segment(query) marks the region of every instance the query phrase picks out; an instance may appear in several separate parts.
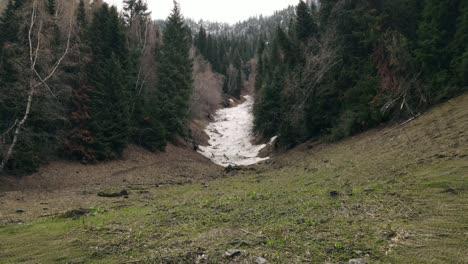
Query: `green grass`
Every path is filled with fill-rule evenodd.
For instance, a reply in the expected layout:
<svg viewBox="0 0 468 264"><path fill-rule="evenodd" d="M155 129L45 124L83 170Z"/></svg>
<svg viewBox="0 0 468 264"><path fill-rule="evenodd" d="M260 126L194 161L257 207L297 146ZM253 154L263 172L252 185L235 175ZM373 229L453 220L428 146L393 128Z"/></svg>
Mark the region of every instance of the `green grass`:
<svg viewBox="0 0 468 264"><path fill-rule="evenodd" d="M49 218L26 224L0 227L0 263L120 263L130 262L157 263L194 263L199 255L206 254L206 263L252 263L256 257L262 256L271 263L345 263L352 258L363 258L372 263L468 263L468 257L465 252L468 245L468 137L468 97L464 96L436 109L400 129L386 133L387 129L373 131L333 144L320 145L310 149L304 145L266 164L245 169L238 174L211 181L206 185L171 186L130 192L130 199L111 199L99 208L93 208L92 214L80 219ZM226 259L223 255L227 249L240 249L245 253L234 259Z"/></svg>

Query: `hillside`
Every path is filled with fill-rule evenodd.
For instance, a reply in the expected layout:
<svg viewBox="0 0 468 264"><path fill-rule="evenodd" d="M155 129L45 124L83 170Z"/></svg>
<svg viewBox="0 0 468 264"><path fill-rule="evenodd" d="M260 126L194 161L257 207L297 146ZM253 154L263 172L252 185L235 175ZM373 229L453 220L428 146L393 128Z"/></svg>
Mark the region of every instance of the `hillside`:
<svg viewBox="0 0 468 264"><path fill-rule="evenodd" d="M454 99L405 124L375 129L336 143L308 142L263 164L228 173L216 180L179 186L128 186L128 198L97 198L95 190L87 193L71 207L63 210L68 213L28 220L28 215L0 209L3 225L0 229L0 263L7 263L52 263L255 263L261 263L265 259L270 263L346 263L351 259L359 259L374 263L467 263L468 258L465 253L468 228L468 200L467 195L468 177L468 94ZM44 202L48 196L63 195L73 192L73 188L60 192L44 192L36 198L16 201L17 209L28 207L52 207ZM10 202L10 193L0 193L2 206ZM190 173L189 177L197 177L197 173ZM240 251L225 252L232 249Z"/></svg>

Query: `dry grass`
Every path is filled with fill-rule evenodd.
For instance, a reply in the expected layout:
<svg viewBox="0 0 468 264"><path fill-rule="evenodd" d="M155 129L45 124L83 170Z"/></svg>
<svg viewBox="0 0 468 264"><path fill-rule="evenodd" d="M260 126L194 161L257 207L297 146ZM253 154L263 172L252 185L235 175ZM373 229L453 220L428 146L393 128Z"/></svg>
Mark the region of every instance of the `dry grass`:
<svg viewBox="0 0 468 264"><path fill-rule="evenodd" d="M203 182L222 176L222 169L189 148L169 145L164 153L152 153L135 146L130 146L125 152L121 160L112 161L91 165L83 165L76 162L58 161L41 168L39 172L27 177L2 179L0 183L0 222L14 222L31 220L39 216L54 215L72 208L88 207L99 202L96 196L98 192L109 189L115 189L119 190L145 187L146 188L168 185L176 185ZM23 214L17 214L16 210L25 210Z"/></svg>

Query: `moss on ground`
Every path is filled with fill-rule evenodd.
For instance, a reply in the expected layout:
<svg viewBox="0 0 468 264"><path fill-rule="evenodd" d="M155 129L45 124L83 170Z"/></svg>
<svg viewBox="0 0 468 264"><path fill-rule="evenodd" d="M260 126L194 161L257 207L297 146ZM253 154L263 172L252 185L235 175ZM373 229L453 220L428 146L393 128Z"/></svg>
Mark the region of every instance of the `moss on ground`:
<svg viewBox="0 0 468 264"><path fill-rule="evenodd" d="M0 263L208 263L254 263L255 257L262 256L271 263L344 263L353 258L363 258L372 263L468 263L467 247L468 221L468 96L462 96L395 130L385 128L365 133L334 144L305 144L264 164L243 169L238 174L201 184L130 190L130 199L116 198L106 200L88 214L75 220L63 217L39 219L29 224L0 226ZM232 259L224 258L224 251L238 248L242 253Z"/></svg>

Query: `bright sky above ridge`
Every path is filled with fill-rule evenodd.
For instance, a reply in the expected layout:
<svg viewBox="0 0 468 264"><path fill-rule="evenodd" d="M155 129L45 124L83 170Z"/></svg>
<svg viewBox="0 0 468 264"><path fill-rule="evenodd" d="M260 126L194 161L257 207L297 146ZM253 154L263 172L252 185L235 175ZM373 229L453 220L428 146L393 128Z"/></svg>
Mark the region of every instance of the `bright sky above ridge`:
<svg viewBox="0 0 468 264"><path fill-rule="evenodd" d="M179 0L180 5L184 16L190 18L197 20L201 19L209 21L225 22L233 24L240 21L245 20L250 17L262 14L263 15L271 15L275 11L283 9L290 5L296 5L299 0ZM154 19L165 19L169 14L173 6L173 0L148 0L148 4ZM122 7L122 0L106 0L110 3Z"/></svg>

